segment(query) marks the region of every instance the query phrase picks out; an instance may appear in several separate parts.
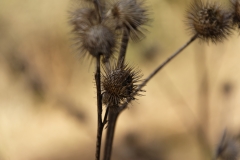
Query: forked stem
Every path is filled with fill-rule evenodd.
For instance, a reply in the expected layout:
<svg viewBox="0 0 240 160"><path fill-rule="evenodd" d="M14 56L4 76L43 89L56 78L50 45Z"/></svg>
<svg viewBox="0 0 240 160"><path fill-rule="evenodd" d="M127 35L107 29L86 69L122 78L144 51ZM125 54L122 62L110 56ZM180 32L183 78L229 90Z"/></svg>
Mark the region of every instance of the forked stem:
<svg viewBox="0 0 240 160"><path fill-rule="evenodd" d="M114 136L115 128L118 116L127 106L131 99L129 99L129 100L122 105L123 106L118 107L118 110L115 109L115 110L111 107L109 108L108 123L108 128L106 137L106 141L104 155L104 159L102 160L110 160L111 156L113 140ZM174 58L180 53L195 40L198 36L196 35L194 35L187 43L180 48L162 63L144 80L142 84L139 85L138 89L135 93L136 95L138 91L139 91L146 85L148 81L154 77L160 70ZM124 62L128 40L129 39L124 39L124 34L123 36L122 43L122 46L118 60L118 66L121 66ZM126 46L123 45L124 44L126 44ZM126 34L126 33L127 32L123 33Z"/></svg>

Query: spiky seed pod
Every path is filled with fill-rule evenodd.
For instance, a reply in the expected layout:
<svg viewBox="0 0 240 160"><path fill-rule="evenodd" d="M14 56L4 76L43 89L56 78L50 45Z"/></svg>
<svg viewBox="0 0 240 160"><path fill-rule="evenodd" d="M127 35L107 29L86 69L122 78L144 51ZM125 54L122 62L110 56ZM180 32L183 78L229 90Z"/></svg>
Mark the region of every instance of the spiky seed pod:
<svg viewBox="0 0 240 160"><path fill-rule="evenodd" d="M80 51L82 55L87 55L85 54L89 52L93 57L97 57L98 55L102 55L104 59L108 59L113 53L115 49L116 45L116 37L114 31L110 29L110 28L103 24L99 23L97 14L95 10L96 9L88 8L80 8L82 9L78 9L75 11L70 13L71 17L70 18L70 23L73 27L73 33L75 33L76 45Z"/></svg>
<svg viewBox="0 0 240 160"><path fill-rule="evenodd" d="M192 34L198 34L198 38L202 40L207 42L211 41L214 43L222 41L222 40L227 38L227 36L231 34L231 28L232 30L231 21L231 16L228 12L224 11L220 4L208 2L204 3L203 4L202 0L194 0L194 1L190 6L189 10L187 11L188 15L187 14L188 25L189 29L194 33Z"/></svg>
<svg viewBox="0 0 240 160"><path fill-rule="evenodd" d="M110 10L106 13L105 18L108 22L112 23L116 30L128 29L130 33L130 36L132 40L138 40L144 37L144 31L147 29L144 29L143 25L147 24L149 21L148 15L148 11L142 0L119 0L114 3L110 5Z"/></svg>
<svg viewBox="0 0 240 160"><path fill-rule="evenodd" d="M233 25L237 26L240 30L240 0L231 0L232 6L232 11L231 9L233 20Z"/></svg>
<svg viewBox="0 0 240 160"><path fill-rule="evenodd" d="M136 95L141 95L137 93L137 89L138 85L137 84L142 76L139 71L135 71L134 68L130 67L129 66L125 64L123 67L119 68L118 69L117 65L112 68L113 69L106 70L102 77L103 77L102 83L103 91L103 103L108 106L112 107L116 107L120 105L122 103L128 100L134 100Z"/></svg>

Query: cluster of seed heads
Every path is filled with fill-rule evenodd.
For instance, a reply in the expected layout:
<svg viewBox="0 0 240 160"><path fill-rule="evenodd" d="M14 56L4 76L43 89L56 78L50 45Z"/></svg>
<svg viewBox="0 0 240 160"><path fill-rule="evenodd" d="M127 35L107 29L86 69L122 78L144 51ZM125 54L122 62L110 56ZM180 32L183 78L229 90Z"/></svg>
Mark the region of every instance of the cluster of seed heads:
<svg viewBox="0 0 240 160"><path fill-rule="evenodd" d="M102 84L104 95L104 103L107 105L118 105L128 98L133 99L134 92L136 91L136 80L134 75L137 75L133 68L129 68L123 62L120 66L112 65L117 67L110 67L109 59L118 51L120 50L121 44L119 45L119 39L124 38L125 34L133 40L138 40L144 37L144 25L149 22L148 13L149 13L144 4L144 0L118 0L109 4L105 5L107 2L103 2L95 0L84 0L89 5L84 5L84 3L80 3L76 8L76 9L70 12L70 23L73 27L73 31L76 38L76 44L82 56L83 55L90 55L95 58L101 57L104 63L104 67L106 67ZM188 12L187 19L189 29L201 40L208 42L210 41L216 43L224 40L231 34L234 27L240 29L240 0L231 0L232 5L231 9L226 9L216 2L204 2L201 0L193 0L193 2L190 6Z"/></svg>
<svg viewBox="0 0 240 160"><path fill-rule="evenodd" d="M231 9L224 9L219 3L215 2L204 2L201 0L194 0L192 4L190 6L188 11L187 20L188 25L193 34L197 34L199 39L208 42L208 41L212 41L213 43L220 42L227 38L232 32L232 31L236 25L239 29L240 27L240 0L233 0L231 1L232 7Z"/></svg>
<svg viewBox="0 0 240 160"><path fill-rule="evenodd" d="M130 36L134 39L139 39L143 34L143 25L149 21L147 11L144 6L144 2L137 0L120 0L112 4L106 6L110 7L105 7L103 11L99 13L94 5L94 0L91 6L91 1L87 1L88 5L86 8L83 3L80 3L76 10L70 12L70 23L73 27L73 31L75 34L76 40L76 44L82 54L90 53L94 57L100 55L107 59L111 57L117 48L117 42L120 37L119 30L121 34L121 32L126 29L129 31Z"/></svg>
<svg viewBox="0 0 240 160"><path fill-rule="evenodd" d="M128 38L135 41L143 38L145 29L144 27L149 21L147 10L143 0L117 0L108 4L102 0L82 0L82 2L77 4L76 9L70 11L70 24L72 25L75 36L75 42L81 55L85 56L88 55L97 59L97 68L95 76L98 94L98 106L102 107L102 103L108 107L116 109L132 100L137 96L142 95L137 92L141 91L138 83L142 76L140 72L124 63L126 47L128 42ZM221 42L229 36L234 28L240 29L240 0L231 0L231 9L226 9L217 2L213 2L198 0L193 0L187 12L187 21L188 27L194 35L190 42L192 42L196 37L203 41L208 42L210 41L214 43ZM216 157L225 160L236 160L239 155L239 146L232 140L226 139L225 133L217 149ZM110 59L118 50L120 53L117 62L111 62ZM100 74L100 66L102 66L104 72ZM167 61L164 65L180 52L180 51ZM159 68L150 78L158 72L160 68ZM100 108L100 117L102 117L101 112L102 108ZM102 60L102 65L100 65L100 57ZM100 118L100 124L104 124ZM101 138L99 143L101 147ZM100 151L97 155L97 158L100 154ZM122 38L121 42L118 41Z"/></svg>
<svg viewBox="0 0 240 160"><path fill-rule="evenodd" d="M103 97L103 104L110 106L117 106L129 99L133 100L135 95L137 95L137 83L141 77L139 71L135 71L134 69L123 63L120 65L116 65L108 60L119 50L120 50L119 39L127 36L136 41L144 37L144 26L149 20L147 10L142 0L118 0L110 4L105 5L106 1L100 5L101 1L93 0L94 1L89 0L84 2L88 5L83 4L85 3L79 3L75 10L70 12L70 23L73 27L73 33L75 34L76 44L82 56L89 55L93 57L93 58L102 57L103 67L105 71L102 75L101 81ZM127 33L129 35L124 35L123 33Z"/></svg>

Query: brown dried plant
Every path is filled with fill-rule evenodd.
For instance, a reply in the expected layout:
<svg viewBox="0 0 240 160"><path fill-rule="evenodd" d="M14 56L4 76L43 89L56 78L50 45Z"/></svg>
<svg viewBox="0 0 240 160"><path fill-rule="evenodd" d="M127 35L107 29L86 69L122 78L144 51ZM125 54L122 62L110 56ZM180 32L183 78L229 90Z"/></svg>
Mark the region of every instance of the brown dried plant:
<svg viewBox="0 0 240 160"><path fill-rule="evenodd" d="M219 3L215 2L211 2L207 1L208 2L204 2L201 0L194 0L190 6L188 10L187 20L189 31L190 29L193 34L197 34L199 39L200 39L207 42L210 41L214 42L214 43L223 41L225 39L231 34L232 27L231 22L231 14L226 11Z"/></svg>
<svg viewBox="0 0 240 160"><path fill-rule="evenodd" d="M136 70L125 63L126 52L130 37L134 41L138 40L144 37L144 27L149 21L149 12L143 0L118 0L106 6L107 2L96 0L84 0L75 9L70 11L70 23L73 27L73 32L76 38L76 44L78 47L80 54L85 56L89 53L92 57L96 59L96 65L95 78L97 94L97 103L98 121L96 149L96 160L100 160L102 134L104 126L108 123L103 160L110 160L116 122L120 114L135 97L139 95L145 85L167 64L195 40L199 39L204 42L212 42L214 43L221 42L228 37L231 33L234 25L240 26L239 10L240 6L239 0L232 0L232 10L228 11L222 7L219 3L199 0L193 0L187 11L187 24L193 35L187 42L161 64L143 81L140 80L142 76L139 70ZM116 62L110 59L117 50L119 55ZM107 107L105 114L102 119L103 104ZM119 46L118 44L119 37L122 39ZM86 3L88 4L85 6L81 4ZM103 61L99 61L102 57Z"/></svg>
<svg viewBox="0 0 240 160"><path fill-rule="evenodd" d="M112 56L116 48L117 39L116 34L115 34L113 29L108 26L100 19L100 15L98 15L98 11L93 6L89 5L88 7L82 8L82 6L73 11L70 11L70 23L73 27L73 32L75 35L75 43L78 48L79 52L84 56L86 56L88 52L91 56L95 57L99 56L103 56L104 59L107 60Z"/></svg>

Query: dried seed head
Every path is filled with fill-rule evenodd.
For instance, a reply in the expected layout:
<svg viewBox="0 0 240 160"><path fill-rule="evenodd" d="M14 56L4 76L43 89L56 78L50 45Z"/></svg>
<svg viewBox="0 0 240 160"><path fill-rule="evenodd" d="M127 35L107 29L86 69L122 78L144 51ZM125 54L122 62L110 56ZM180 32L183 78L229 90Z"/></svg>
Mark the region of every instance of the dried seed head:
<svg viewBox="0 0 240 160"><path fill-rule="evenodd" d="M132 68L127 65L125 65L121 68L119 68L115 66L113 69L105 70L105 72L103 75L102 85L103 89L103 103L108 106L118 106L124 102L128 100L134 100L136 95L141 95L137 93L136 94L138 85L137 84L142 76L140 73L140 71L136 71Z"/></svg>
<svg viewBox="0 0 240 160"><path fill-rule="evenodd" d="M106 59L110 58L110 57L114 51L115 45L116 44L114 32L113 32L107 27L103 25L96 25L91 27L82 34L82 45L83 49L87 50L92 55L96 57L99 54L103 55Z"/></svg>
<svg viewBox="0 0 240 160"><path fill-rule="evenodd" d="M239 28L240 30L240 0L231 0L232 5L232 9L231 13L232 11L233 20L233 24Z"/></svg>
<svg viewBox="0 0 240 160"><path fill-rule="evenodd" d="M142 0L118 0L118 1L111 5L110 10L106 13L105 17L107 21L110 21L113 25L116 30L128 29L130 33L130 36L132 40L138 40L144 37L144 33L143 33L146 29L143 28L143 24L144 26L149 20L148 16L148 12Z"/></svg>
<svg viewBox="0 0 240 160"><path fill-rule="evenodd" d="M71 12L70 22L73 26L73 33L75 33L76 46L77 46L80 51L82 55L87 55L85 54L89 52L93 57L99 56L97 55L102 55L104 59L108 59L113 53L115 49L116 45L116 37L114 32L110 28L103 24L99 24L98 16L94 8L82 8L81 9L77 9L75 12Z"/></svg>
<svg viewBox="0 0 240 160"><path fill-rule="evenodd" d="M199 38L204 41L211 41L215 43L227 38L227 37L231 32L232 27L231 24L231 14L230 14L223 10L221 6L219 4L215 3L206 2L205 4L200 0L194 0L194 1L191 5L187 13L188 13L187 17L189 28L193 33L194 34L198 34L198 38Z"/></svg>

